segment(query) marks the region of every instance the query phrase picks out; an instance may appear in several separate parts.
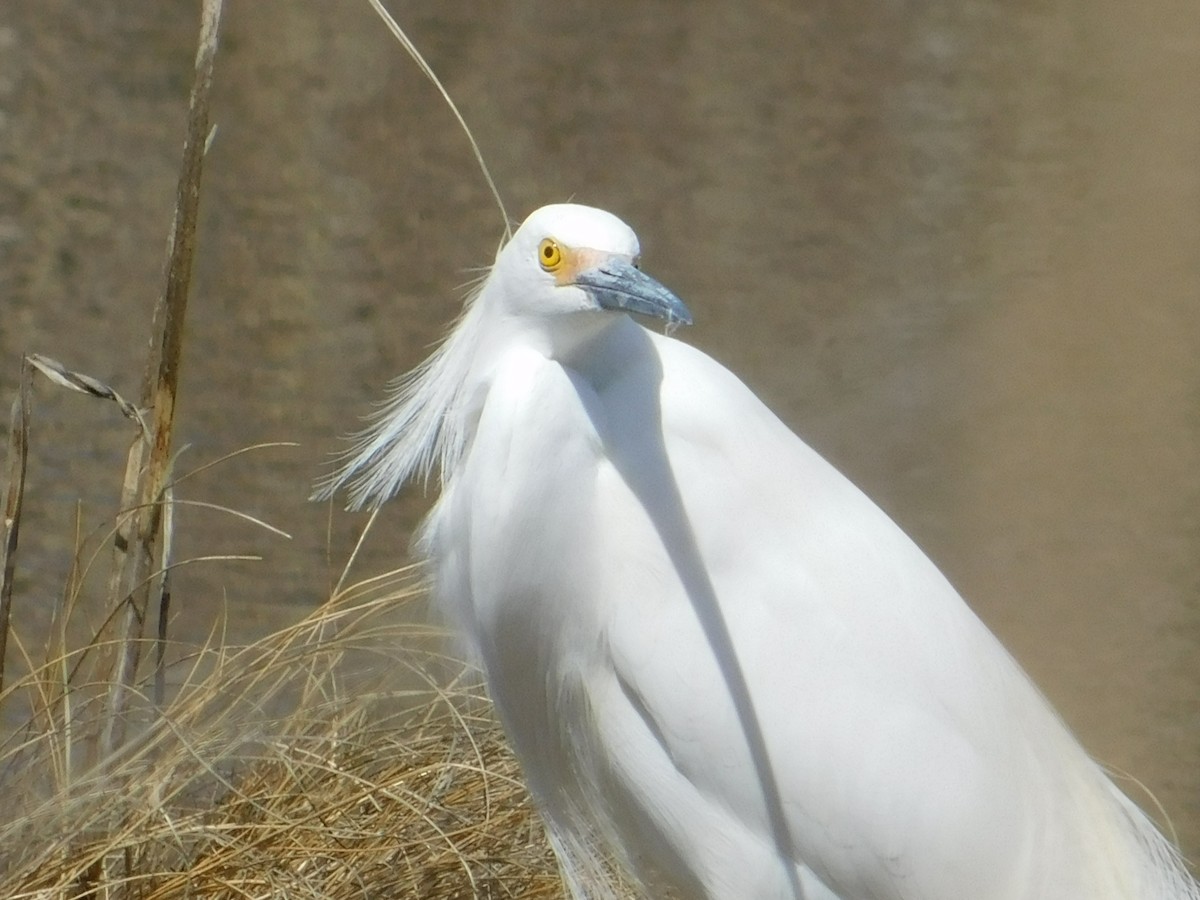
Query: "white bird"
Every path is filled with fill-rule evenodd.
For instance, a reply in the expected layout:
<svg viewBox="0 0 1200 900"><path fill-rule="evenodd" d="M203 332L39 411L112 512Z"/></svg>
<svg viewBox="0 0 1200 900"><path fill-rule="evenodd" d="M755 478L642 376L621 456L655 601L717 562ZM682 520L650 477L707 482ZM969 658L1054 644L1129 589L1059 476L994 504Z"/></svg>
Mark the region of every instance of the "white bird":
<svg viewBox="0 0 1200 900"><path fill-rule="evenodd" d="M1198 900L1200 891L1170 844L1090 759L1031 682L930 561L881 510L780 422L737 377L700 351L637 325L627 312L690 324L685 304L638 269L639 243L630 227L602 210L567 204L540 208L515 232L444 344L424 365L394 386L394 394L319 493L348 486L351 506L378 505L411 479L440 469L441 495L421 530L417 547L432 563L436 597L474 653L577 899L605 895L594 859L604 846L652 893L710 900Z"/></svg>

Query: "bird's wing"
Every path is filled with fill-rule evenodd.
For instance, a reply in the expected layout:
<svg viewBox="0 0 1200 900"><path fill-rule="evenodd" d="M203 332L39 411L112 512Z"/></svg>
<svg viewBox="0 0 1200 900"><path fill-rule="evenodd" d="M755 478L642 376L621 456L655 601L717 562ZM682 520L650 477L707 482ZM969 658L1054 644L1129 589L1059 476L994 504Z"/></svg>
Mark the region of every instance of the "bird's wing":
<svg viewBox="0 0 1200 900"><path fill-rule="evenodd" d="M606 458L598 474L596 539L605 547L596 593L613 599L607 636L616 680L598 706L613 718L597 730L640 750L619 778L631 783L630 796L652 812L681 808L666 792L690 786L696 819L740 823L771 854L788 854L852 896L981 897L976 873L992 872L997 897L1021 874L1021 862L1037 832L1038 754L1049 746L1075 764L1086 759L1024 675L936 569L882 511L781 424L736 378L706 356L677 342L655 338L660 378L658 394L646 394L651 376L636 374L599 390ZM633 432L623 423L642 404L635 421L661 426Z"/></svg>

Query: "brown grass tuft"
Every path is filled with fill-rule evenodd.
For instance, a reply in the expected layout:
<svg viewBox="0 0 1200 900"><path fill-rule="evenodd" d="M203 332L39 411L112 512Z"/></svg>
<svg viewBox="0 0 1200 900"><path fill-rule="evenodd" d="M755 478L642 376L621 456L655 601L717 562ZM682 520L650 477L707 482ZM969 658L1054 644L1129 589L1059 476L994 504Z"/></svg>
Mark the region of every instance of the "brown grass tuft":
<svg viewBox="0 0 1200 900"><path fill-rule="evenodd" d="M83 734L87 710L72 710L63 699L37 710L26 729L5 744L0 759L0 794L7 798L0 835L0 896L14 898L341 897L546 898L563 896L556 864L488 705L474 691L434 689L427 673L446 666L433 648L429 630L403 622L410 583L384 593L348 591L296 625L245 648L209 647L188 660L189 673L160 717L146 701L141 725L117 760L77 773L79 748L70 746L66 725ZM21 679L8 690L43 698L61 659Z"/></svg>

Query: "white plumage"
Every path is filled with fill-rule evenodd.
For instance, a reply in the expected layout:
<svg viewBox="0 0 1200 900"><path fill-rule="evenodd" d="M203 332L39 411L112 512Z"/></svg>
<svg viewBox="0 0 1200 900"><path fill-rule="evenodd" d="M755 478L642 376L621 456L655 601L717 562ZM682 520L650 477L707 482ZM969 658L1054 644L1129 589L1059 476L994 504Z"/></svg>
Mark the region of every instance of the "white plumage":
<svg viewBox="0 0 1200 900"><path fill-rule="evenodd" d="M652 893L669 887L684 898L850 900L1198 900L1200 892L1167 842L1088 757L1022 671L915 545L866 497L787 429L737 378L702 352L636 325L625 310L690 322L682 302L633 267L640 249L632 230L608 213L577 205L554 205L535 211L510 240L449 338L429 361L401 384L322 493L348 485L353 506L381 503L411 477L440 468L442 493L422 530L418 548L432 561L436 596L480 662L491 695L547 823L576 897L603 895L594 855L598 844L612 849Z"/></svg>

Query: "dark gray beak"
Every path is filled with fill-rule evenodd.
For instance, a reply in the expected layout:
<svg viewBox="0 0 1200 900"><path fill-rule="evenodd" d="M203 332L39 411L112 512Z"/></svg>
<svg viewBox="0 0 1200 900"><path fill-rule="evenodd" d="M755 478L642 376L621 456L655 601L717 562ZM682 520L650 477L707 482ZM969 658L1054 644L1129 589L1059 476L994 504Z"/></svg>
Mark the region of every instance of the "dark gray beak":
<svg viewBox="0 0 1200 900"><path fill-rule="evenodd" d="M678 324L691 325L693 320L689 310L679 298L657 281L644 273L629 262L611 258L598 266L581 272L576 276L574 284L585 289L601 308L608 310L623 310L665 320L669 328Z"/></svg>

